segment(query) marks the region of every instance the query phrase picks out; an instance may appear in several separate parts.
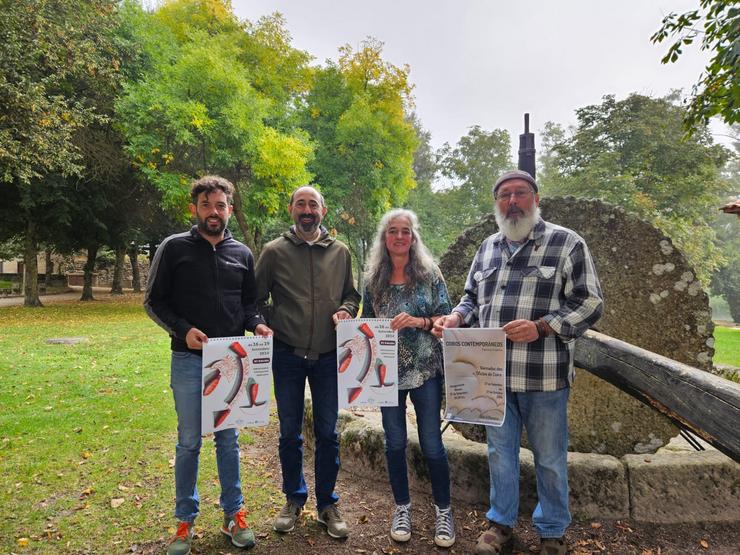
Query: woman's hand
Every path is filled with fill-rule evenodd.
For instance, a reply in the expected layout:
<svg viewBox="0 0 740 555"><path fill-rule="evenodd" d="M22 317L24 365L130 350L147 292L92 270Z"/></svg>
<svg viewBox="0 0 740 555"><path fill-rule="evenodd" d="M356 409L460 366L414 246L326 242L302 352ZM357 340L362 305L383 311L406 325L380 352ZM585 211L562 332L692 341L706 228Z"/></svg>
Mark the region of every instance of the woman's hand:
<svg viewBox="0 0 740 555"><path fill-rule="evenodd" d="M392 330L400 330L406 328L423 328L425 323L424 318L412 316L405 312L401 312L392 319L390 324Z"/></svg>

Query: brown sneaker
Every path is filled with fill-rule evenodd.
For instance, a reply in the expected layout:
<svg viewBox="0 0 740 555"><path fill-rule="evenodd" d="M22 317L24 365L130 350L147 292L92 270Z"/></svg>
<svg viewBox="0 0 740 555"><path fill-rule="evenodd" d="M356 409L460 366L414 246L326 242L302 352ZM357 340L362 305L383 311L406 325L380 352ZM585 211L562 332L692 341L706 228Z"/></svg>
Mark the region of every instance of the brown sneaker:
<svg viewBox="0 0 740 555"><path fill-rule="evenodd" d="M541 538L539 555L566 555L568 551L567 543L563 537L558 538Z"/></svg>
<svg viewBox="0 0 740 555"><path fill-rule="evenodd" d="M507 545L511 543L513 535L512 527L502 525L495 522L491 521L488 529L481 533L478 538L475 549L475 553L481 555L499 555Z"/></svg>

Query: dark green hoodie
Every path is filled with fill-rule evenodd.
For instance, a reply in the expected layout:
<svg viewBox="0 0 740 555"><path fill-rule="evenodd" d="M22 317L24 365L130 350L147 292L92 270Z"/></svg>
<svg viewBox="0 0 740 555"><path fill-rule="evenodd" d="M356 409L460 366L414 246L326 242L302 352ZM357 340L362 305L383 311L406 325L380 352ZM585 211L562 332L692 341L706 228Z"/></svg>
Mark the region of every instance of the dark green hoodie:
<svg viewBox="0 0 740 555"><path fill-rule="evenodd" d="M330 236L322 226L320 238L312 244L307 243L296 235L292 228L280 237L268 243L263 249L256 266L257 300L260 310L275 333L275 338L293 347L299 355L313 358L336 348L336 336L332 315L339 310L344 310L355 318L359 308L360 296L354 285L350 253L345 245Z"/></svg>

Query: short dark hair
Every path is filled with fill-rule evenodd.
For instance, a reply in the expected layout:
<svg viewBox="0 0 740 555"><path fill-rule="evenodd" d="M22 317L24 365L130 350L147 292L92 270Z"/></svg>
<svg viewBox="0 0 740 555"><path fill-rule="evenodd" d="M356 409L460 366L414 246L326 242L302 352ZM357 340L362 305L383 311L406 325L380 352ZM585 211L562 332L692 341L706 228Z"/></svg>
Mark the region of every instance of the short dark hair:
<svg viewBox="0 0 740 555"><path fill-rule="evenodd" d="M211 193L218 190L223 192L226 196L230 204L231 203L234 188L233 184L226 179L219 176L212 175L208 175L200 178L192 183L190 195L192 203L197 205L197 201L200 194L205 193L207 197Z"/></svg>

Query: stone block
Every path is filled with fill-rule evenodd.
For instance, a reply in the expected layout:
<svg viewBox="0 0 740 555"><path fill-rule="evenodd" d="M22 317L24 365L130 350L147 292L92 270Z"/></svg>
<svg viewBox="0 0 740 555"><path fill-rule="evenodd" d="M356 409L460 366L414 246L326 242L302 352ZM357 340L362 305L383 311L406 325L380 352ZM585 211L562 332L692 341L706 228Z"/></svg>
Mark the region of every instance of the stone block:
<svg viewBox="0 0 740 555"><path fill-rule="evenodd" d="M599 518L614 519L627 518L629 514L629 491L626 470L622 462L613 456L583 453L568 453L569 482L570 496L570 508L574 518L583 519L594 519Z"/></svg>
<svg viewBox="0 0 740 555"><path fill-rule="evenodd" d="M631 517L639 521L661 523L717 521L722 522L740 522L740 465L717 451L681 454L647 455L626 455L622 459L627 468L630 492Z"/></svg>

